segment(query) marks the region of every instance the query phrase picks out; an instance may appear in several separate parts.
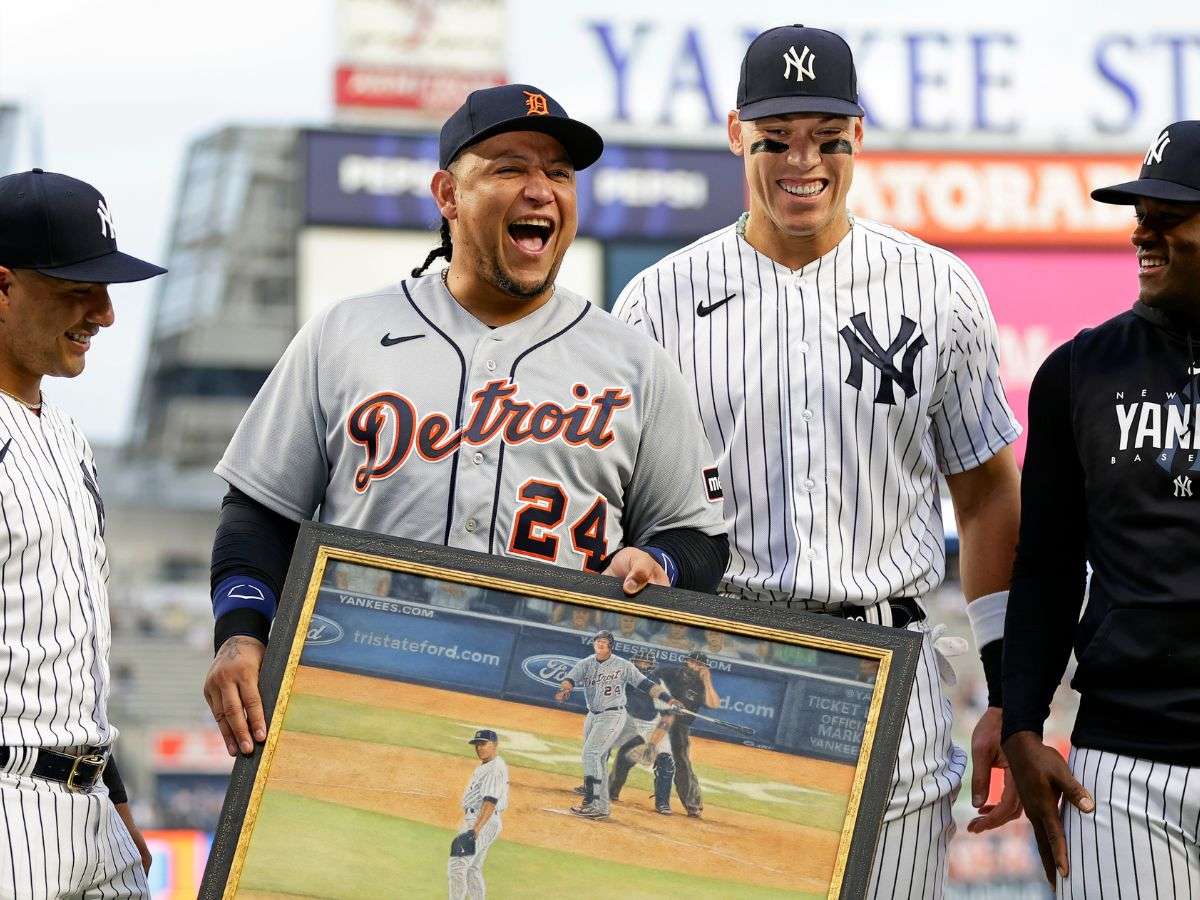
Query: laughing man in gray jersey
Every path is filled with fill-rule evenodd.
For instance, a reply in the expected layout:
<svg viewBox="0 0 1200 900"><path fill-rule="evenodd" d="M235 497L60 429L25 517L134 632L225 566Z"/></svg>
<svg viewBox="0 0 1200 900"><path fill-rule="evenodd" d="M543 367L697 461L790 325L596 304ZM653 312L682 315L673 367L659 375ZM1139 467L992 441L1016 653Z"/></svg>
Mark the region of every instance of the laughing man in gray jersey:
<svg viewBox="0 0 1200 900"><path fill-rule="evenodd" d="M606 818L609 814L609 796L606 757L626 723L626 685L647 693L653 698L675 705L667 688L652 682L629 660L613 655L614 637L610 631L602 631L593 638L594 654L578 661L563 680L554 699L563 703L577 686L583 690L588 711L585 719L582 758L584 773L584 799L581 805L570 809L574 814L589 818Z"/></svg>
<svg viewBox="0 0 1200 900"><path fill-rule="evenodd" d="M300 521L316 515L322 522L483 552L515 556L618 577L629 594L651 583L707 590L715 586L728 555L715 465L681 376L663 349L554 281L577 227L575 172L595 162L603 149L599 135L534 86L515 84L474 92L443 127L432 194L444 218L442 244L426 262L443 254L451 264L439 273L423 275L424 267L393 287L331 305L304 325L246 414L216 472L230 483L215 541L211 576L218 652L203 691L232 755L267 735L256 683L271 619Z"/></svg>

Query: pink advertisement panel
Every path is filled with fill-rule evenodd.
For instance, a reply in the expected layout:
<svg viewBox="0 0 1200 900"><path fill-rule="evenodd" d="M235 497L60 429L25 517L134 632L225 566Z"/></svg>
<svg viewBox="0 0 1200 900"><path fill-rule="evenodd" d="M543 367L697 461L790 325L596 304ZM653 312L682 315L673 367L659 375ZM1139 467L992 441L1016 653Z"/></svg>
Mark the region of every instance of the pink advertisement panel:
<svg viewBox="0 0 1200 900"><path fill-rule="evenodd" d="M1130 307L1137 298L1137 261L1131 245L1127 250L1080 251L955 250L974 271L986 289L998 327L1002 376L1009 402L1022 426L1027 424L1028 390L1035 373L1048 354L1083 328L1098 324ZM1015 446L1018 462L1023 459L1025 436Z"/></svg>

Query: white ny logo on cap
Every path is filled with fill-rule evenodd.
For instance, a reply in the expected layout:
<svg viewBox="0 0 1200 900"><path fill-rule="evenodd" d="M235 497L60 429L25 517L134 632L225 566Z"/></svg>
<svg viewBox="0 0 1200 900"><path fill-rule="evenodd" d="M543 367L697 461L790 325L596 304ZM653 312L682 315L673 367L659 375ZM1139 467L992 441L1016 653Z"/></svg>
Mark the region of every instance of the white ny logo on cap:
<svg viewBox="0 0 1200 900"><path fill-rule="evenodd" d="M789 78L794 67L796 69L796 82L802 82L806 76L811 80L815 80L813 65L815 61L815 56L806 45L798 56L793 44L783 56L786 65L784 75L785 80Z"/></svg>
<svg viewBox="0 0 1200 900"><path fill-rule="evenodd" d="M1157 164L1162 162L1163 154L1165 148L1170 142L1169 129L1164 129L1149 149L1144 159L1144 165Z"/></svg>
<svg viewBox="0 0 1200 900"><path fill-rule="evenodd" d="M102 236L115 240L115 227L113 223L111 215L103 199L98 202L97 213L100 219L100 227Z"/></svg>

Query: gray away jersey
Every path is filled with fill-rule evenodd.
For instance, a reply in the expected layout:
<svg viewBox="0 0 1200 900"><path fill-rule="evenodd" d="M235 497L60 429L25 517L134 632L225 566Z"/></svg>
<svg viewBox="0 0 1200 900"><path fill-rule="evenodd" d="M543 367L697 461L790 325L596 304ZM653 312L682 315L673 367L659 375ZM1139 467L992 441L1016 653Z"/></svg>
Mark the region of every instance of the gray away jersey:
<svg viewBox="0 0 1200 900"><path fill-rule="evenodd" d="M732 554L722 589L734 594L772 602L867 605L888 597L925 595L943 580L945 563L937 472L958 473L980 465L1020 435L1000 385L995 325L984 292L970 269L958 257L889 226L856 217L847 236L829 253L794 272L756 251L730 226L704 238L639 274L621 293L614 314L644 331L667 350L689 383L691 397L719 463Z"/></svg>
<svg viewBox="0 0 1200 900"><path fill-rule="evenodd" d="M0 603L2 615L0 649L3 708L0 712L0 745L22 746L108 745L117 735L107 718L110 630L107 585L109 569L104 538L104 514L91 447L70 418L48 404L37 417L11 399L0 394Z"/></svg>
<svg viewBox="0 0 1200 900"><path fill-rule="evenodd" d="M577 569L601 571L608 555L669 528L691 527L716 535L724 530L715 466L685 385L672 360L652 342L577 295L558 287L551 301L519 321L492 330L461 308L435 273L375 293L340 302L318 314L301 329L246 414L215 472L259 502L294 520L318 514L323 522L492 553L521 556Z"/></svg>
<svg viewBox="0 0 1200 900"><path fill-rule="evenodd" d="M583 690L587 707L590 712L597 713L626 706L625 685L646 691L653 685L629 660L611 654L604 662L599 662L593 654L577 662L566 677Z"/></svg>
<svg viewBox="0 0 1200 900"><path fill-rule="evenodd" d="M491 760L477 766L462 796L461 805L465 815L472 817L478 813L485 797L490 797L496 800L496 814L503 812L508 804L508 787L509 779L507 765L498 754Z"/></svg>

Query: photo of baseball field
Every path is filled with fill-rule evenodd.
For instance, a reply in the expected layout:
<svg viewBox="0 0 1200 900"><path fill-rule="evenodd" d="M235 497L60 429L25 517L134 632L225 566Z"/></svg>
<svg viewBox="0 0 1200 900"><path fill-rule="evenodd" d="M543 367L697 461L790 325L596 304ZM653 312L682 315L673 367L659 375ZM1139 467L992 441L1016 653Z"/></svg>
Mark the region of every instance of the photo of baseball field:
<svg viewBox="0 0 1200 900"><path fill-rule="evenodd" d="M527 604L525 597L336 563L327 572L289 688L276 711L282 713L243 854L235 895L248 898L517 897L555 893L642 898L827 897L851 801L874 672L866 662L820 651L783 665L765 641L734 641L731 635L553 601ZM607 778L623 757L628 780L602 813L590 795L611 789L587 783L582 757L599 739ZM569 679L599 657L629 678L621 690L592 690ZM655 777L662 765L694 772L693 789L663 780ZM606 722L612 734L595 736Z"/></svg>

